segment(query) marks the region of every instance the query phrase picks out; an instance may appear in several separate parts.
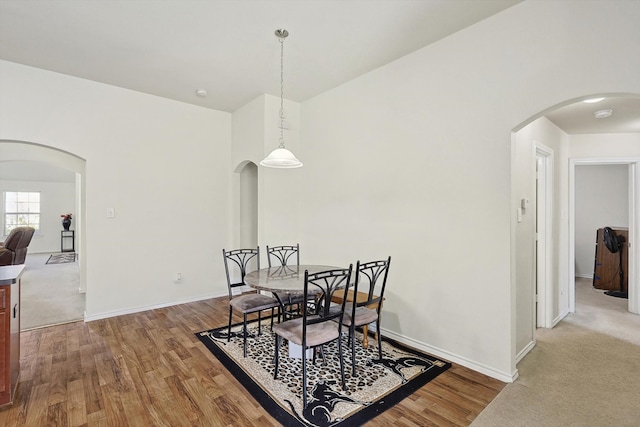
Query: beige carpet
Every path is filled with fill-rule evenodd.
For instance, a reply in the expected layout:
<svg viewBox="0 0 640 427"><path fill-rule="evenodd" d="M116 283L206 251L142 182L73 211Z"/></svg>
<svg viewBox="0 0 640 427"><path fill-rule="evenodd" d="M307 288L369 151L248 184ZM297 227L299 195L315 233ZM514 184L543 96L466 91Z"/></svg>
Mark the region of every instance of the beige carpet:
<svg viewBox="0 0 640 427"><path fill-rule="evenodd" d="M539 329L536 334L537 345L518 365L520 376L514 383L508 385L472 423L472 427L498 426L640 426L640 316L627 312L627 300L607 296L601 291L592 289L590 279L576 279L576 313L570 314L553 329Z"/></svg>
<svg viewBox="0 0 640 427"><path fill-rule="evenodd" d="M45 264L51 254L28 254L25 263L26 269L22 276L21 295L21 330L26 330L84 319L85 303L85 295L79 292L79 266L78 262L58 264Z"/></svg>

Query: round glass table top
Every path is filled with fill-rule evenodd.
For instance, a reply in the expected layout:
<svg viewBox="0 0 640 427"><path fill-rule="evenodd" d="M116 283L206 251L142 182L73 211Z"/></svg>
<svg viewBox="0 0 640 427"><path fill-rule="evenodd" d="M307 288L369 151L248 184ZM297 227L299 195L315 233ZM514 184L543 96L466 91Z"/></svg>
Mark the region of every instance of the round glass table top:
<svg viewBox="0 0 640 427"><path fill-rule="evenodd" d="M304 283L305 271L309 271L309 273L315 273L327 270L339 269L340 267L321 265L293 265L289 266L278 266L257 270L246 274L244 281L247 285L259 290L274 292L283 292L293 294L304 292Z"/></svg>

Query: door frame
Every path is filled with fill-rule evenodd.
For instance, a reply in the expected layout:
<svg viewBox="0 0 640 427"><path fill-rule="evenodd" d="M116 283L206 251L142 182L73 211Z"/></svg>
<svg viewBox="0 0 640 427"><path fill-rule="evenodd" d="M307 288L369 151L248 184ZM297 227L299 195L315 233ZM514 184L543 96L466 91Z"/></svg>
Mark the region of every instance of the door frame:
<svg viewBox="0 0 640 427"><path fill-rule="evenodd" d="M640 270L637 262L638 256L634 243L639 241L640 225L640 186L638 182L640 167L640 157L623 157L619 158L569 158L569 257L568 262L569 312L575 312L575 167L581 165L628 165L629 219L629 242L627 242L629 263L628 268L628 292L628 310L633 313L640 314Z"/></svg>
<svg viewBox="0 0 640 427"><path fill-rule="evenodd" d="M553 149L536 142L535 146L536 170L536 227L535 270L535 282L534 293L538 292L534 297L534 312L536 317L533 322L534 328L538 327L549 328L553 327L552 309L553 305L553 281L552 277L553 269L552 233L553 229L553 198L554 178L553 174L554 154ZM542 162L543 170L538 171L538 161ZM542 203L538 202L542 199Z"/></svg>

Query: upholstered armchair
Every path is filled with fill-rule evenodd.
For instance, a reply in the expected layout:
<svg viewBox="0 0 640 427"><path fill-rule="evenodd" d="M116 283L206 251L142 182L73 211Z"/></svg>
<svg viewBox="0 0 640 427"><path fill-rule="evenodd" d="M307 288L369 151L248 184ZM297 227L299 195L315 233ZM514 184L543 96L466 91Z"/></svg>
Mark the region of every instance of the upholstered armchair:
<svg viewBox="0 0 640 427"><path fill-rule="evenodd" d="M4 242L0 244L0 266L25 264L27 249L33 236L35 229L31 227L16 227L11 232Z"/></svg>

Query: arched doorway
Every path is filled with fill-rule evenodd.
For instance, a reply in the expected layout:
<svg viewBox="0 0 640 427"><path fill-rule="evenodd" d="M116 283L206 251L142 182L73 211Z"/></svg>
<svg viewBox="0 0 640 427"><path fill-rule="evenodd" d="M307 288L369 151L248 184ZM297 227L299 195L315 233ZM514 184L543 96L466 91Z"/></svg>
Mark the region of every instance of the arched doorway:
<svg viewBox="0 0 640 427"><path fill-rule="evenodd" d="M258 244L258 219L257 215L258 209L258 168L253 162L246 162L239 172L240 178L240 204L239 209L240 247L247 248L256 247Z"/></svg>
<svg viewBox="0 0 640 427"><path fill-rule="evenodd" d="M597 96L621 98L627 103L632 99L636 113L635 124L640 116L640 96L629 94L590 95L569 100L544 110L515 128L513 136L512 185L513 226L516 256L514 262L516 293L515 315L516 319L516 359L520 360L535 346L536 313L546 313L541 326L552 327L570 312L575 310L575 253L574 248L575 240L573 202L573 170L575 163L596 161L628 165L630 193L630 235L637 241L640 228L638 221L638 204L640 199L637 170L640 165L640 159L636 156L639 139L634 143L613 145L601 144L597 147L574 149L577 145L571 143L578 138L575 127L569 133L563 129L554 112L579 104L577 110L583 110L583 101ZM544 238L546 259L551 261L544 273L547 279L541 293L536 291L537 276L540 272L537 246L541 240L536 234L537 203L526 210L526 200L535 201L537 178L536 168L539 146L549 147L555 160L546 167L551 167L554 184L545 188L553 193L550 201L553 207L546 206L548 217L547 226L553 231ZM638 290L639 282L636 250L635 256L631 251L628 258L634 258L633 266L629 265L629 310L638 313ZM607 135L605 126L596 131ZM596 132L595 128L590 128L585 132ZM640 135L640 129L630 135ZM543 303L542 311L535 309ZM594 112L600 107L593 107Z"/></svg>
<svg viewBox="0 0 640 427"><path fill-rule="evenodd" d="M23 186L30 182L33 187L44 191L41 214L41 233L29 247L46 252L60 252L60 229L61 231L59 204L54 203L63 186L72 193L67 199L73 199L64 204L66 210L72 211L74 222L73 227L75 234L75 253L78 254L77 267L73 272L65 271L63 281L73 283L74 292L82 294L87 292L86 279L85 222L84 208L85 192L85 160L71 153L36 143L20 141L0 140L0 164L3 164L4 179L20 182ZM84 316L84 297L80 301L66 302L61 298L59 304L74 304L74 309L70 311L63 307L57 310L47 306L47 311L55 312L56 315L31 320L23 315L23 329L28 326L34 327L47 326L52 322L57 323L74 320ZM23 308L29 305L28 292L23 292ZM56 303L54 299L39 299L41 304L51 304ZM35 278L46 277L47 272L41 270ZM72 181L61 184L57 181L67 180L67 176ZM15 176L11 178L11 171L16 171ZM66 178L58 179L59 175ZM46 177L51 177L49 183ZM64 316L74 317L68 319Z"/></svg>

